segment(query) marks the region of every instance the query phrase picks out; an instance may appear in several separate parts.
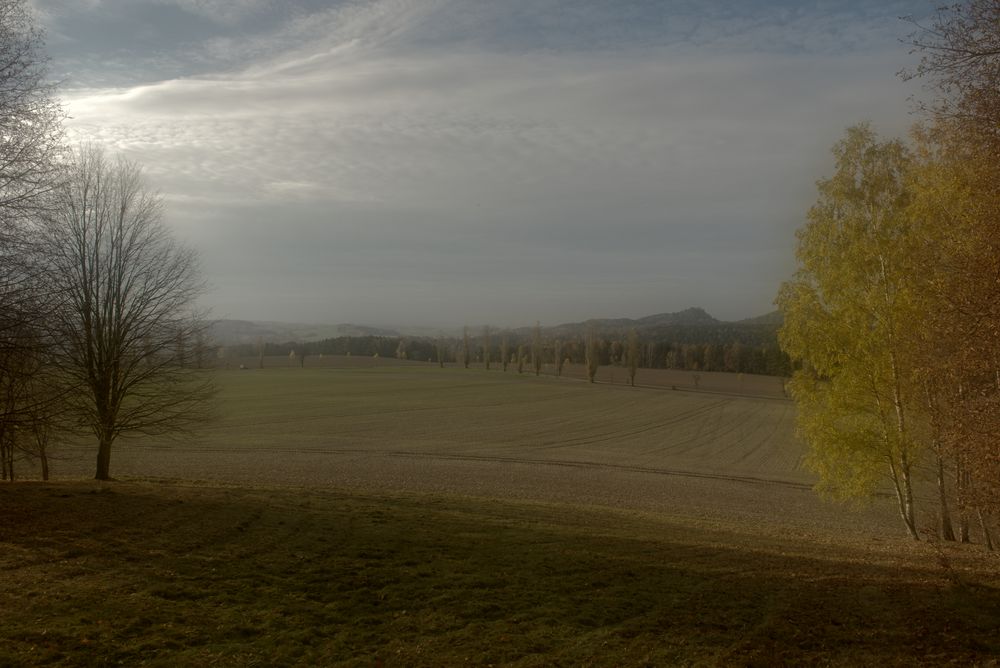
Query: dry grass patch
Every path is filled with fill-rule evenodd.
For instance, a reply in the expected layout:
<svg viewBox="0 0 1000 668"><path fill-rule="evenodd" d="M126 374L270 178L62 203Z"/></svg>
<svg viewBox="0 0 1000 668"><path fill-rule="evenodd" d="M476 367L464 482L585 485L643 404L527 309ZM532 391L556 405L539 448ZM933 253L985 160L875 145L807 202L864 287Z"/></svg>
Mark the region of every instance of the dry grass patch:
<svg viewBox="0 0 1000 668"><path fill-rule="evenodd" d="M0 664L299 665L491 665L770 665L812 663L839 665L973 664L1000 657L1000 592L995 581L969 550L949 551L950 568L943 570L928 547L893 541L874 546L837 541L807 542L777 535L743 533L736 527L595 508L415 495L350 495L318 490L261 489L157 483L87 483L0 485L5 521L0 530Z"/></svg>

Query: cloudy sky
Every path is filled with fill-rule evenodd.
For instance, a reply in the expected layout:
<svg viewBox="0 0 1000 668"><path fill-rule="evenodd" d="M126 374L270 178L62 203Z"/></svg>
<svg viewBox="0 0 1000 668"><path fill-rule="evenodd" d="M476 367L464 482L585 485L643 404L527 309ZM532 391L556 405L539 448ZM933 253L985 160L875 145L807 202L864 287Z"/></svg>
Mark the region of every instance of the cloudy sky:
<svg viewBox="0 0 1000 668"><path fill-rule="evenodd" d="M907 97L914 92L895 73L915 60L898 40L911 30L899 16L925 16L933 4L925 1L505 0L33 0L77 138L96 138L144 164L150 183L165 197L167 222L183 240L200 248L214 317L305 322L432 325L557 323L593 317L636 317L698 305L724 320L770 312L778 286L794 269L794 233L815 195L815 180L832 171L829 149L847 126L868 119L882 133L901 134L913 122Z"/></svg>

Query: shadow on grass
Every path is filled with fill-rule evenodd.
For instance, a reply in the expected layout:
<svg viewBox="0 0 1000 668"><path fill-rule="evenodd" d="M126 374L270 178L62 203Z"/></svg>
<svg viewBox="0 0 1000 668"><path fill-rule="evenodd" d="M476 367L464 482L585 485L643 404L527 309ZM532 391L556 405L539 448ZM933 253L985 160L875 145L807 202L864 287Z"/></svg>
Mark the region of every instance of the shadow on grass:
<svg viewBox="0 0 1000 668"><path fill-rule="evenodd" d="M841 542L807 543L613 511L438 497L365 497L310 490L267 490L156 484L65 483L0 485L4 521L0 528L0 664L49 663L257 664L436 665L475 664L560 665L732 665L977 663L999 656L1000 592L971 570L957 587L935 566L932 553L902 542L877 549Z"/></svg>

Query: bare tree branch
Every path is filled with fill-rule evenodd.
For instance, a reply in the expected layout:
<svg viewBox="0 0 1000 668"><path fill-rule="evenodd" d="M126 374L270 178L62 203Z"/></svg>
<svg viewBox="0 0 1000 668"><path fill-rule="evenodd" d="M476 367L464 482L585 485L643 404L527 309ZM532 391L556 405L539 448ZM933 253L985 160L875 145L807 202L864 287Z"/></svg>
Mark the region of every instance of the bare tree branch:
<svg viewBox="0 0 1000 668"><path fill-rule="evenodd" d="M195 311L195 302L204 289L195 252L174 240L162 221L162 200L145 186L139 166L123 159L110 160L98 146L83 146L74 157L66 186L59 192L58 211L48 219L44 238L51 276L66 300L57 311L53 329L56 346L66 379L77 390L69 404L80 425L90 429L98 439L97 479L108 478L112 442L123 433L156 434L172 432L205 418L213 388L208 376L186 363L195 344L203 339L205 324Z"/></svg>

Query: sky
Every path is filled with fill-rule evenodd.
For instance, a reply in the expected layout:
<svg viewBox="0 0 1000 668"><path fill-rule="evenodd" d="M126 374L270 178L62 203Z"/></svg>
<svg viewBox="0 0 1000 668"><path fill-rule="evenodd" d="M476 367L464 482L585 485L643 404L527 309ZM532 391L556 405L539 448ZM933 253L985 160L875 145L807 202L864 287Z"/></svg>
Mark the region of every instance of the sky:
<svg viewBox="0 0 1000 668"><path fill-rule="evenodd" d="M899 17L928 15L934 3L921 1L509 0L30 0L45 34L52 75L59 81L73 141L96 141L143 164L149 185L164 197L166 222L181 240L199 249L209 291L203 299L215 318L422 326L557 324L595 317L636 317L700 306L719 319L734 320L771 312L778 288L794 271L795 232L816 196L815 182L833 171L830 147L855 123L869 120L882 135L903 135L914 121L908 96L919 92L896 75L916 60L901 41L913 28Z"/></svg>

